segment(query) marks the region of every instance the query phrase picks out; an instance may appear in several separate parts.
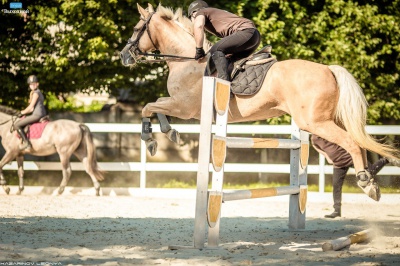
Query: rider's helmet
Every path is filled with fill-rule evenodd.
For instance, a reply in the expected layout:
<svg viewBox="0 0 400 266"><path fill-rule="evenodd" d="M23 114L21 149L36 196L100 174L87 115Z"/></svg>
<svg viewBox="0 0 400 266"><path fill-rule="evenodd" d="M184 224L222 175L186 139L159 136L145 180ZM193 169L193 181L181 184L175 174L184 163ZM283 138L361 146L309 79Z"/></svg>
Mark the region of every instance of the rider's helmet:
<svg viewBox="0 0 400 266"><path fill-rule="evenodd" d="M205 1L199 0L197 0L193 2L189 5L188 12L188 17L190 18L194 12L195 12L203 8L209 7L208 6L208 5Z"/></svg>
<svg viewBox="0 0 400 266"><path fill-rule="evenodd" d="M29 84L34 83L38 83L38 79L37 76L33 75L32 75L28 77L27 82Z"/></svg>

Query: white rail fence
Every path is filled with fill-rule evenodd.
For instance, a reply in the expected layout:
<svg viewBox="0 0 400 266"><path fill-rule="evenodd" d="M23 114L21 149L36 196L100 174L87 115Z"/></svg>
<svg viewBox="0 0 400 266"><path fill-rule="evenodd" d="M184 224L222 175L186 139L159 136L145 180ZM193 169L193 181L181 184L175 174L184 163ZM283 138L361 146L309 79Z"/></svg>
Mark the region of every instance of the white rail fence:
<svg viewBox="0 0 400 266"><path fill-rule="evenodd" d="M109 172L116 171L123 171L140 172L140 189L146 189L146 172L154 171L165 172L197 172L198 168L197 163L177 163L165 162L161 163L153 162L147 162L146 154L147 150L143 141L141 141L140 148L140 162L100 162L99 165L102 169ZM290 173L290 164L269 164L255 163L251 164L241 163L226 163L224 172L271 173ZM229 124L227 130L229 134L242 134L246 135L255 134L290 134L291 130L291 125L257 125ZM92 132L99 133L135 133L140 134L142 129L141 124L97 123L86 123ZM319 174L319 192L324 192L325 182L325 174L332 174L334 168L330 165L325 165L325 157L319 154L319 165L308 165L308 174ZM392 135L400 135L400 126L384 125L386 126L367 126L367 132L373 135L381 136ZM24 170L61 170L61 166L59 162L44 162L24 161ZM200 134L200 124L173 124L173 128L182 133ZM400 175L400 167L388 166L379 171L379 175L393 176L394 175ZM71 167L73 171L84 171L82 163L78 162L72 162ZM10 164L5 166L3 170L17 170L17 165L15 161ZM159 125L152 125L153 133L161 133ZM349 173L354 175L354 169L350 168ZM212 166L210 164L210 172Z"/></svg>

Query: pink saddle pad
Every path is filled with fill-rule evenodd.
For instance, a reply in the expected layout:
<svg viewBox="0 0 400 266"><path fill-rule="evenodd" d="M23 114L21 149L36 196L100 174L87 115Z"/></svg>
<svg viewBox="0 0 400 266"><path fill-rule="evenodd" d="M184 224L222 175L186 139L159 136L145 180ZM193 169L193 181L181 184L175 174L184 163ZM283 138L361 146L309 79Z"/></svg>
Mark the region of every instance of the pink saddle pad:
<svg viewBox="0 0 400 266"><path fill-rule="evenodd" d="M27 134L28 139L36 139L40 138L42 134L44 129L49 122L50 121L46 121L44 122L40 122L32 124L30 126L29 130ZM19 134L16 131L17 136L20 138Z"/></svg>

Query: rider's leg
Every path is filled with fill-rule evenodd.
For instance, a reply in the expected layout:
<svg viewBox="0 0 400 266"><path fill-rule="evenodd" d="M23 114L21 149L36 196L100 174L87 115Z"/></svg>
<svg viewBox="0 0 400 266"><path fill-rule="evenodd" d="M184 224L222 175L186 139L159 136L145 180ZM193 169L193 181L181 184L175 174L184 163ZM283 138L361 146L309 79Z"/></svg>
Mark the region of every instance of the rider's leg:
<svg viewBox="0 0 400 266"><path fill-rule="evenodd" d="M31 148L31 144L26 135L24 131L25 126L32 124L39 121L41 118L40 116L32 115L31 115L21 119L14 124L14 127L20 136L23 141L23 144L21 148L20 146L20 150L28 149Z"/></svg>
<svg viewBox="0 0 400 266"><path fill-rule="evenodd" d="M334 167L333 170L333 177L332 181L333 189L334 210L333 214L325 215L326 218L331 218L340 217L341 215L341 211L342 193L342 189L345 178L346 175L349 168L350 167L346 167L338 168Z"/></svg>
<svg viewBox="0 0 400 266"><path fill-rule="evenodd" d="M228 72L228 65L229 63L227 58L226 58L224 53L220 51L215 51L211 56L215 64L218 74L218 76L217 77L225 80L230 81L229 73Z"/></svg>

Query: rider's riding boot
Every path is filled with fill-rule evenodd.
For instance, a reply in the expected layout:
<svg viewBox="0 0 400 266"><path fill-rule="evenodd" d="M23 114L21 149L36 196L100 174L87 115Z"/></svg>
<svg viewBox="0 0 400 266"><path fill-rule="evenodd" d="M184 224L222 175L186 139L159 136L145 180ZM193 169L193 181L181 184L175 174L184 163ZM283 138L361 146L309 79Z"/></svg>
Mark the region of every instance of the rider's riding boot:
<svg viewBox="0 0 400 266"><path fill-rule="evenodd" d="M338 209L336 211L336 209L330 214L323 216L326 218L332 218L341 217L341 210L340 208Z"/></svg>
<svg viewBox="0 0 400 266"><path fill-rule="evenodd" d="M325 215L325 218L332 218L341 217L341 209L342 193L342 189L345 178L346 175L349 168L350 167L344 167L340 168L334 167L333 172L333 176L332 180L333 190L334 212L328 215Z"/></svg>
<svg viewBox="0 0 400 266"><path fill-rule="evenodd" d="M213 60L218 73L218 75L217 77L224 80L230 81L230 79L228 71L228 65L229 63L227 58L226 58L224 53L220 51L215 51L211 56Z"/></svg>
<svg viewBox="0 0 400 266"><path fill-rule="evenodd" d="M20 136L21 137L23 141L23 145L21 147L20 145L20 150L29 149L31 148L31 144L26 135L24 131L22 130L24 129L18 129L17 131Z"/></svg>

